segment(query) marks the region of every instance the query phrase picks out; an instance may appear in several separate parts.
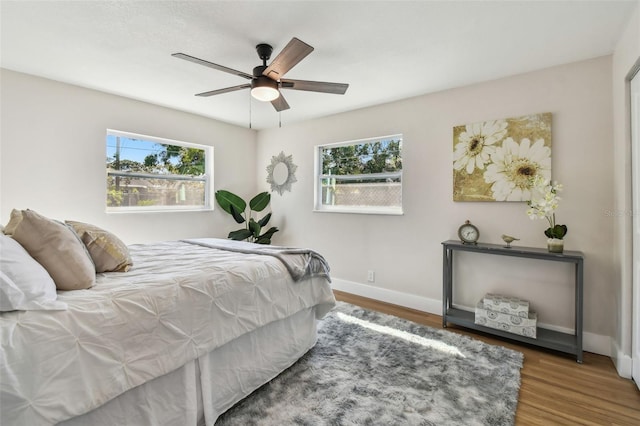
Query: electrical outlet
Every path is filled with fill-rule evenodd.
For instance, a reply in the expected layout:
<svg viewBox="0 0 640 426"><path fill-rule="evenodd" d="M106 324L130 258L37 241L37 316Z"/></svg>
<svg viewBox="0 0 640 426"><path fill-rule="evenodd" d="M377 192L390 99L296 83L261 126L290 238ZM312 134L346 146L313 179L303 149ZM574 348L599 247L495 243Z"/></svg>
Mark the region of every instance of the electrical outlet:
<svg viewBox="0 0 640 426"><path fill-rule="evenodd" d="M375 272L373 270L369 270L367 274L367 281L372 283L375 282Z"/></svg>

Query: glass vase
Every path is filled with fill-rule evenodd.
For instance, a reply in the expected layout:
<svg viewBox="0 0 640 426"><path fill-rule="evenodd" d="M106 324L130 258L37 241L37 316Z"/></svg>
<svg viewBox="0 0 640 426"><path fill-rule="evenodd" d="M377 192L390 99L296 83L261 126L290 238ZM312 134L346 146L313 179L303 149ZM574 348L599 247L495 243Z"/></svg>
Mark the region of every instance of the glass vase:
<svg viewBox="0 0 640 426"><path fill-rule="evenodd" d="M551 253L563 253L563 239L549 238L547 241L548 251Z"/></svg>

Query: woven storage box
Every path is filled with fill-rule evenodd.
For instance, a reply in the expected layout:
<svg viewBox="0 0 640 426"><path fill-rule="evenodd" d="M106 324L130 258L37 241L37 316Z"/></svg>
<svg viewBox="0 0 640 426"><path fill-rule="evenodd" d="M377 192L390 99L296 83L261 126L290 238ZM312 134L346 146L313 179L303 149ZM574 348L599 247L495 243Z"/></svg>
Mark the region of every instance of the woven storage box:
<svg viewBox="0 0 640 426"><path fill-rule="evenodd" d="M537 338L537 314L534 312L528 312L527 318L524 318L519 315L513 315L492 310L485 309L484 299L478 302L475 311L475 323L480 325L532 338Z"/></svg>
<svg viewBox="0 0 640 426"><path fill-rule="evenodd" d="M497 294L489 293L484 296L482 301L484 309L517 316L524 318L529 318L529 302L515 297L508 296Z"/></svg>

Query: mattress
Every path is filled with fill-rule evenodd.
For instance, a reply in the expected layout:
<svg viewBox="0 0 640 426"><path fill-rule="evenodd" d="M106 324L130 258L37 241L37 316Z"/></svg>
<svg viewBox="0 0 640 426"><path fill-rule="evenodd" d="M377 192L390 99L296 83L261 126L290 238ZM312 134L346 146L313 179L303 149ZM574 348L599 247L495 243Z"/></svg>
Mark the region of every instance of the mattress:
<svg viewBox="0 0 640 426"><path fill-rule="evenodd" d="M174 371L247 333L313 307L315 316L322 317L334 305L334 298L326 277L311 276L295 282L284 264L276 257L232 252L176 241L129 247L135 265L128 273L99 273L94 288L59 293L59 299L69 305L66 311L17 311L0 314L1 368L0 399L2 424L49 425L87 413L129 390Z"/></svg>

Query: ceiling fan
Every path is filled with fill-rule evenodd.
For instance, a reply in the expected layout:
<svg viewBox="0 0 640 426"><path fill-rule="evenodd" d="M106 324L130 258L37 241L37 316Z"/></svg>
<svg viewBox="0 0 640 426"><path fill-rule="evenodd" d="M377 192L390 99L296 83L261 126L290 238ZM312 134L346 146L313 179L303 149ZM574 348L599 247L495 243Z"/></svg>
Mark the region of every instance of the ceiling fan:
<svg viewBox="0 0 640 426"><path fill-rule="evenodd" d="M338 94L345 94L349 84L286 79L282 78L287 72L314 50L311 46L294 37L267 67L267 62L270 58L273 50L272 46L268 44L257 44L256 50L263 64L255 67L252 75L182 53L174 53L172 56L209 67L214 69L242 77L251 81L249 83L196 94L196 96L207 97L249 88L253 97L262 101L270 101L278 113L279 112L290 108L279 89L287 89Z"/></svg>

